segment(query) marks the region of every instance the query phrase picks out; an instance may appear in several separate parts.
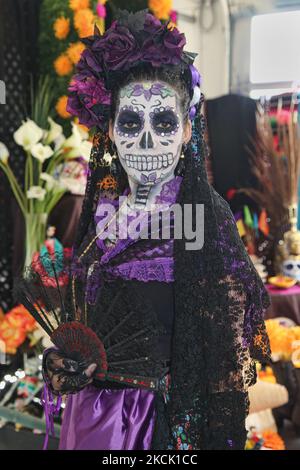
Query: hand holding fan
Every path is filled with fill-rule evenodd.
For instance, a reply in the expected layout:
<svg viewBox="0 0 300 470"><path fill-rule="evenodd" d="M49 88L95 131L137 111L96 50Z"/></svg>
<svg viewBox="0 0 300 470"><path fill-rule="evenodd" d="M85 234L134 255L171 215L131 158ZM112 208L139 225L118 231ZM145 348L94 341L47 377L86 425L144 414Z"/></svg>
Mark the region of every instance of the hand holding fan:
<svg viewBox="0 0 300 470"><path fill-rule="evenodd" d="M97 372L104 377L107 370L107 362L103 345L95 333L81 322L74 320L74 313L66 310L66 293L71 274L71 258L60 252L47 253L42 256L35 257L31 265L27 267L23 275L16 279L14 288L16 297L30 313L49 336L51 341L57 349L57 354L63 361L55 369L56 373L68 378L65 385L70 384L70 389L78 388L78 380L75 380L78 375L84 382L84 371L92 364L97 364ZM67 367L72 361L77 363L76 373ZM46 366L49 370L50 361Z"/></svg>
<svg viewBox="0 0 300 470"><path fill-rule="evenodd" d="M48 333L60 356L68 361L75 361L78 365L76 373L72 370L66 371L66 368L56 368L55 372L69 376L66 382L78 387L74 381L78 375L83 374L92 363L98 365L92 377L102 381L110 381L117 382L130 386L154 389L158 387L159 380L166 370L165 362L153 355L157 337L164 333L163 327L142 299L140 305L134 306L132 299L137 297L136 292L130 297L130 288L124 289L124 285L116 283L114 289L101 287L101 307L96 305L94 315L95 323L91 320L90 327L80 321L75 320L76 316L69 298L69 292L67 288L73 275L71 260L60 253L47 253L36 260L28 267L24 275L16 281L16 293L19 300L32 315L44 330Z"/></svg>

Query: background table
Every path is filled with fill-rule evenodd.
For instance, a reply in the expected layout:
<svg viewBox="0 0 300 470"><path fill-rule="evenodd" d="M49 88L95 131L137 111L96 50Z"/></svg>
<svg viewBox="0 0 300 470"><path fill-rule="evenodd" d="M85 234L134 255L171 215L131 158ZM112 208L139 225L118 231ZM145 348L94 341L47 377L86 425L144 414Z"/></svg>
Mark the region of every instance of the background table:
<svg viewBox="0 0 300 470"><path fill-rule="evenodd" d="M300 286L297 285L288 289L279 289L269 284L266 284L266 287L270 296L271 302L270 307L266 310L265 315L266 319L278 317L286 317L292 319L296 324L300 325Z"/></svg>

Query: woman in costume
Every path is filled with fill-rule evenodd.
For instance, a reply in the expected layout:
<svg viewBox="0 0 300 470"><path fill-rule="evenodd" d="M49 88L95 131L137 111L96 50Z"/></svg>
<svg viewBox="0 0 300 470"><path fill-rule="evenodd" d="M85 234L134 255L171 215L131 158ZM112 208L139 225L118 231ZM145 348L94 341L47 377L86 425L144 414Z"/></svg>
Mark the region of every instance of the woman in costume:
<svg viewBox="0 0 300 470"><path fill-rule="evenodd" d="M108 374L101 381L95 377L96 364L91 363L82 372L77 363L54 349L47 350L44 356L43 373L49 392L58 395L67 394L60 441L60 449L146 450L151 449L244 449L246 437L245 420L248 410L248 387L256 382L255 360L268 362L270 353L262 314L268 303L268 296L238 234L233 216L228 205L208 183L205 170L204 120L201 110L200 76L193 64L195 55L184 51L185 38L176 28L171 29L146 12L131 14L123 12L102 37L96 29L95 35L82 40L86 46L70 88L68 111L79 118L80 123L96 129L85 198L74 251L74 274L69 287L70 306L76 319L84 322L103 340ZM133 234L137 227L149 230L149 213L155 212L161 221L175 203L181 210L182 223L188 207L195 227L198 207L204 207L204 246L191 243L190 233L183 232L181 237L175 236L178 219L169 216L169 239L163 236L160 224L149 237ZM107 215L111 206L119 211ZM130 226L133 232L122 232Z"/></svg>

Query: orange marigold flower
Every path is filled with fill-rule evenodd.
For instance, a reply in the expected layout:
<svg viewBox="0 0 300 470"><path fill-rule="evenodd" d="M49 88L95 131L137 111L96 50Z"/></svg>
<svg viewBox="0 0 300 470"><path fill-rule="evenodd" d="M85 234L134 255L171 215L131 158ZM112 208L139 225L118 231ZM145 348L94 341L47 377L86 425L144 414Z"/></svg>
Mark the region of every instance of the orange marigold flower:
<svg viewBox="0 0 300 470"><path fill-rule="evenodd" d="M69 58L66 54L61 54L54 62L54 66L56 73L60 76L64 76L68 75L72 72L73 68L73 65Z"/></svg>
<svg viewBox="0 0 300 470"><path fill-rule="evenodd" d="M0 347L2 342L5 346L5 351L0 350L6 352L10 354L14 354L17 352L17 348L24 342L27 336L27 333L33 331L37 326L36 322L26 309L22 305L18 305L18 306L14 308L5 315L2 318L0 322Z"/></svg>
<svg viewBox="0 0 300 470"><path fill-rule="evenodd" d="M70 0L69 2L69 6L73 11L77 11L83 9L89 8L90 4L90 0Z"/></svg>
<svg viewBox="0 0 300 470"><path fill-rule="evenodd" d="M291 329L293 332L295 336L295 340L300 340L300 326L294 326L296 327L292 327Z"/></svg>
<svg viewBox="0 0 300 470"><path fill-rule="evenodd" d="M71 44L70 45L67 50L67 54L72 63L75 65L77 64L84 49L85 49L85 45L83 43L79 42Z"/></svg>
<svg viewBox="0 0 300 470"><path fill-rule="evenodd" d="M270 430L271 431L266 431L262 433L262 434L264 441L263 447L269 448L273 450L285 450L285 444L281 437L280 437L278 433L275 432Z"/></svg>
<svg viewBox="0 0 300 470"><path fill-rule="evenodd" d="M11 319L6 319L1 322L0 329L0 343L5 344L5 350L2 351L2 346L1 348L1 352L5 352L10 354L14 354L17 352L17 348L25 341L27 335L24 329L20 328L16 328L16 327L11 321Z"/></svg>
<svg viewBox="0 0 300 470"><path fill-rule="evenodd" d="M70 113L68 113L66 109L68 97L65 95L61 97L60 97L57 102L55 107L58 114L58 115L64 119L68 119L71 116Z"/></svg>
<svg viewBox="0 0 300 470"><path fill-rule="evenodd" d="M172 0L149 0L149 1L148 5L150 9L157 18L161 20L165 20L169 19L170 13L172 9Z"/></svg>
<svg viewBox="0 0 300 470"><path fill-rule="evenodd" d="M35 320L25 307L22 305L18 305L12 309L6 314L6 318L8 318L9 317L14 324L19 325L27 332L30 332L37 328L37 324Z"/></svg>
<svg viewBox="0 0 300 470"><path fill-rule="evenodd" d="M53 26L55 37L60 40L61 40L65 39L68 35L70 31L70 19L62 16L58 18L57 18Z"/></svg>
<svg viewBox="0 0 300 470"><path fill-rule="evenodd" d="M88 36L93 35L94 31L95 16L92 10L88 8L80 10L79 10L75 12L74 17L74 25L79 35L79 37L84 37Z"/></svg>
<svg viewBox="0 0 300 470"><path fill-rule="evenodd" d="M273 354L278 354L281 358L285 360L289 360L293 351L292 344L297 338L293 328L286 327L281 325L276 319L268 319L265 323L270 342L271 349Z"/></svg>

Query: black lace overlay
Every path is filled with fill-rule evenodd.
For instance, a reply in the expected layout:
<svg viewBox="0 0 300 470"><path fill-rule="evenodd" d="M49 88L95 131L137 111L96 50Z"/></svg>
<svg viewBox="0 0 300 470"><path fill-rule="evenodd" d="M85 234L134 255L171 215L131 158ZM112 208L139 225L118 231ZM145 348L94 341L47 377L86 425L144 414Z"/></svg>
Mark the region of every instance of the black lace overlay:
<svg viewBox="0 0 300 470"><path fill-rule="evenodd" d="M184 422L184 417L188 415L190 424L188 435L193 449L244 449L246 437L245 421L248 411L248 387L256 382L255 359L270 361L269 343L263 319L263 313L269 302L267 293L244 247L237 230L233 215L227 203L214 190L207 181L204 166L201 124L200 116L195 123L192 142L186 155L186 172L179 196L180 204L204 204L204 248L197 251L188 251L185 246L186 240L175 240L175 316L171 366L171 387L167 407L174 448L176 448L176 431ZM163 435L155 438L156 442L161 442Z"/></svg>
<svg viewBox="0 0 300 470"><path fill-rule="evenodd" d="M204 247L200 250L186 250L186 238L174 240L174 317L171 349L170 384L166 396L158 392L156 403L157 415L151 449L179 449L178 436L183 428L188 449L243 449L246 441L245 419L249 410L248 387L256 382L255 360L270 361L270 349L262 314L270 302L267 293L249 257L239 236L233 215L228 205L208 183L205 168L204 117L199 114L193 123L193 135L185 154L185 172L178 197L184 213L184 204L191 204L194 210L197 204L204 204ZM102 173L101 160L103 156L104 138L101 133L97 136L90 163L91 175L88 182L83 212L74 251L74 260L78 259L95 235L93 218L97 196L97 180ZM86 320L99 334L103 334L101 312L97 306L98 302L108 308L124 287L122 283L109 284L107 280L100 283L99 294L85 311L86 280L79 268L76 277L77 315ZM137 289L131 288L129 281L112 309L121 317L133 309L140 315L141 324L132 324L130 328L143 328L149 309ZM99 281L96 264L99 255L95 242L85 259L87 263L95 263L95 286ZM104 320L106 331L114 327L114 318ZM132 365L132 370L147 373L143 365ZM159 322L150 315L148 323L158 327ZM140 354L139 346L134 346L131 352L132 356ZM91 273L89 283L93 282Z"/></svg>

